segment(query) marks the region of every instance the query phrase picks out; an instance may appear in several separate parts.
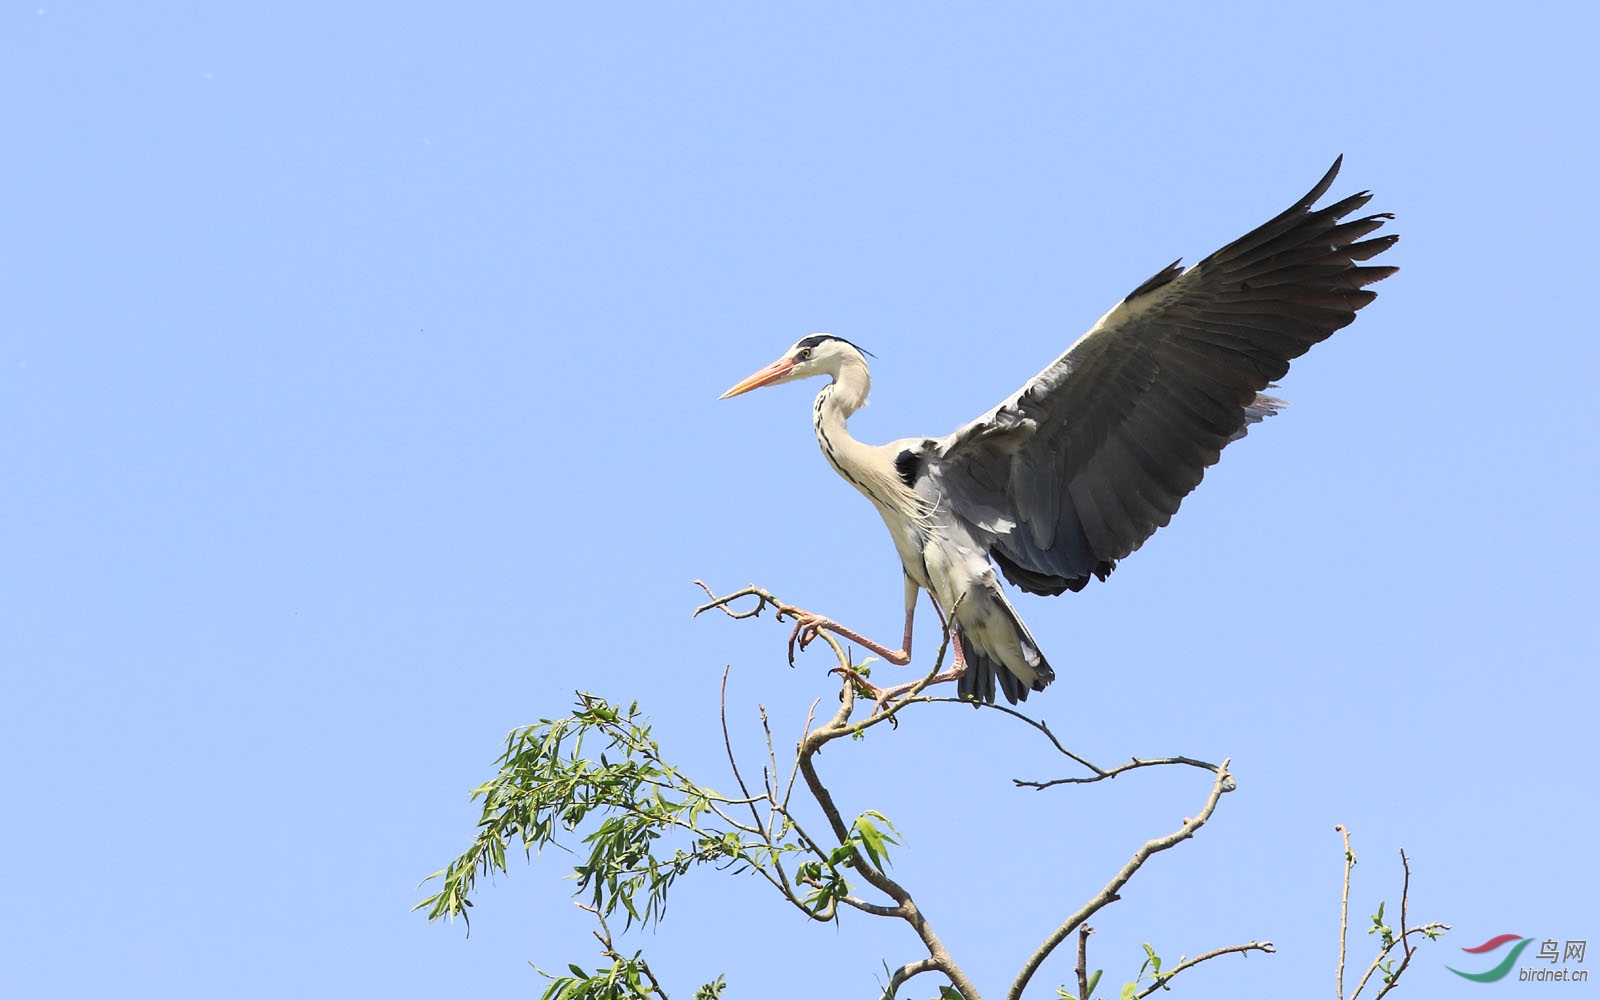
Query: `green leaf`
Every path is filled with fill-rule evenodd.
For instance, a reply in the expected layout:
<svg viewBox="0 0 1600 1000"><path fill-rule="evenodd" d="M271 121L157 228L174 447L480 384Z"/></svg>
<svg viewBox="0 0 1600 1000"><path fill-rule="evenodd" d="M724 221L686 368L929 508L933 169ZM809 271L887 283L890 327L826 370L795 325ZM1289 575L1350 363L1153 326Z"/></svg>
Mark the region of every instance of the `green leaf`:
<svg viewBox="0 0 1600 1000"><path fill-rule="evenodd" d="M1149 966L1155 974L1160 972L1161 960L1154 950L1152 945L1144 942L1143 946L1146 956L1145 964Z"/></svg>
<svg viewBox="0 0 1600 1000"><path fill-rule="evenodd" d="M852 826L852 840L858 843L876 867L883 868L888 859L887 846L900 843L894 837L884 833L874 824L874 819L882 823L898 835L891 822L881 813L874 810L869 810L856 818Z"/></svg>
<svg viewBox="0 0 1600 1000"><path fill-rule="evenodd" d="M1090 1000L1101 978L1103 970L1096 970L1093 974L1089 976L1086 983L1087 987L1086 995L1084 1000Z"/></svg>
<svg viewBox="0 0 1600 1000"><path fill-rule="evenodd" d="M857 834L860 843L875 866L883 868L884 841L882 836L864 815L856 820Z"/></svg>

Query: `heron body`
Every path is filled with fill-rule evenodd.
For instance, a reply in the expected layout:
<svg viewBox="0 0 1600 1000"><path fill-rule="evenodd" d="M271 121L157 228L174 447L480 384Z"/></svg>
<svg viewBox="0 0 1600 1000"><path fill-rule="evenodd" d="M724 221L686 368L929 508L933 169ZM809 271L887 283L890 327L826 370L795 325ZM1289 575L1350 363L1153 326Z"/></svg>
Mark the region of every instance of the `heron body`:
<svg viewBox="0 0 1600 1000"><path fill-rule="evenodd" d="M1288 210L1186 270L1174 263L1139 285L1046 369L989 412L943 438L910 438L875 447L850 438L846 420L866 403L871 384L864 353L843 338L820 333L801 339L777 360L731 388L722 398L805 377L831 376L813 404L813 428L829 465L875 504L894 541L906 579L906 631L902 650L890 650L829 620L813 616L808 624L858 640L895 663L909 663L912 619L918 594L927 590L943 617L952 614L957 665L949 674L965 697L992 703L996 685L1012 704L1049 685L1055 674L1000 585L996 570L1024 592L1055 596L1106 576L1171 517L1227 445L1284 404L1263 393L1288 371L1289 362L1349 323L1376 294L1365 287L1392 274L1397 268L1362 264L1390 247L1397 236L1368 237L1393 216L1379 214L1343 221L1371 199L1368 191L1313 209L1339 172L1338 160L1317 185Z"/></svg>
<svg viewBox="0 0 1600 1000"><path fill-rule="evenodd" d="M827 461L838 473L871 500L890 531L906 577L908 609L919 591L928 591L943 615L954 609L961 655L969 668L960 688L964 694L983 692L992 701L996 677L1010 701L1025 700L1029 690L1041 690L1055 675L1000 587L986 548L949 509L938 483L929 474L923 450L937 442L907 439L876 447L854 441L846 429L847 418L866 403L871 378L859 348L839 338L817 334L798 343L798 351L811 350L814 358L839 359L835 380L818 393L813 410L814 429ZM1006 666L996 671L996 661Z"/></svg>

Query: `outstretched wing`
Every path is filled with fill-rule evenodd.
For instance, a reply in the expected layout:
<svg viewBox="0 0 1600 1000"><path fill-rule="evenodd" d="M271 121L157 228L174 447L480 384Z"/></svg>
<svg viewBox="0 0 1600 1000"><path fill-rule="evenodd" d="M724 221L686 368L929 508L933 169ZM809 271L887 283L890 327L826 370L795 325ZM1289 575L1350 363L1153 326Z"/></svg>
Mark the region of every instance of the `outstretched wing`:
<svg viewBox="0 0 1600 1000"><path fill-rule="evenodd" d="M1309 193L1280 215L1184 271L1176 262L1140 285L1052 364L1009 399L951 436L930 443L923 457L955 513L990 543L990 552L1009 580L1032 593L1052 594L1081 589L1092 575L1102 578L1169 520L1228 443L1283 404L1260 393L1288 371L1290 361L1354 320L1356 312L1376 297L1365 287L1396 272L1394 267L1361 265L1393 245L1398 236L1367 237L1394 216L1386 213L1342 221L1369 202L1365 191L1313 211L1339 171L1342 156Z"/></svg>

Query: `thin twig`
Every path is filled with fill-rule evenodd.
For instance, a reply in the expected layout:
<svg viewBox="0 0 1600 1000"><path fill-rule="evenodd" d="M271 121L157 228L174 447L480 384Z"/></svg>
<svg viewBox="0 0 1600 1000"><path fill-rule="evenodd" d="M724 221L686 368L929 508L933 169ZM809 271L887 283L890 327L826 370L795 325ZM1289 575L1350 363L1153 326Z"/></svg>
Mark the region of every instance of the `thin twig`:
<svg viewBox="0 0 1600 1000"><path fill-rule="evenodd" d="M1061 942L1102 908L1119 899L1118 892L1151 856L1192 837L1211 817L1222 795L1236 787L1228 770L1229 760L1224 760L1218 768L1211 790L1201 810L1195 817L1186 819L1178 830L1148 842L1138 849L1133 857L1101 891L1048 936L1042 944L1027 958L1006 995L1006 1000L1019 1000L1028 983L1039 967Z"/></svg>
<svg viewBox="0 0 1600 1000"><path fill-rule="evenodd" d="M635 803L617 802L613 807L635 816L656 822L663 822L670 826L703 836L703 832L697 825L674 816L661 817L646 811ZM759 865L753 865L750 869L774 886L808 913L803 904L793 898L785 878L780 878ZM657 867L669 867L671 861L657 862ZM748 831L759 836L760 830ZM736 863L739 859L732 859L730 863ZM698 858L700 852L694 852ZM738 825L729 820L731 825Z"/></svg>
<svg viewBox="0 0 1600 1000"><path fill-rule="evenodd" d="M1270 942L1260 942L1252 941L1245 944L1223 947L1182 962L1167 972L1157 975L1155 982L1136 996L1141 1000L1151 995L1160 989L1166 988L1170 980L1182 972L1208 960L1232 953L1244 954L1254 950L1271 954L1276 952L1275 946Z"/></svg>
<svg viewBox="0 0 1600 1000"><path fill-rule="evenodd" d="M1076 972L1079 988L1079 1000L1089 1000L1090 987L1088 982L1087 959L1087 942L1090 935L1094 932L1092 927L1086 924L1079 928Z"/></svg>
<svg viewBox="0 0 1600 1000"><path fill-rule="evenodd" d="M1066 748L1043 720L1036 720L1015 709L1003 705L978 703L958 698L935 698L930 701L942 703L961 704L1004 713L1020 720L1042 733L1060 753L1102 777L1106 777L1106 772L1089 761ZM1028 782L1017 782L1017 784L1038 787L1047 787L1055 782L1040 784Z"/></svg>
<svg viewBox="0 0 1600 1000"><path fill-rule="evenodd" d="M615 963L627 961L614 949L610 930L603 913L597 908L575 900L575 905L593 915L600 924L601 929L593 932L602 945L603 955ZM645 960L640 956L636 961L639 969L650 982L652 991L663 1000L668 1000L666 992L662 988Z"/></svg>
<svg viewBox="0 0 1600 1000"><path fill-rule="evenodd" d="M1337 1000L1344 1000L1343 981L1347 953L1346 942L1348 919L1348 902L1351 870L1356 862L1355 856L1350 847L1349 830L1342 824L1337 824L1335 830L1343 836L1345 863L1342 899L1341 903L1338 966L1336 978L1337 992Z"/></svg>
<svg viewBox="0 0 1600 1000"><path fill-rule="evenodd" d="M691 617L697 617L708 610L719 609L733 619L742 619L756 617L769 605L775 609L774 619L781 623L786 617L794 619L797 623L789 641L789 660L792 667L795 657L795 644L798 639L800 649L804 650L817 637L826 638L837 654L843 657L843 652L837 641L823 628L812 629L809 636L802 634L805 619L810 614L799 607L782 602L770 592L753 584L736 592L718 597L703 581L695 580L694 584L700 587L712 600L706 604L697 607ZM745 597L755 597L758 603L752 610L741 612L733 611L728 605Z"/></svg>
<svg viewBox="0 0 1600 1000"><path fill-rule="evenodd" d="M1168 765L1188 765L1215 773L1218 766L1209 762L1183 756L1163 758L1133 758L1127 763L1108 769L1102 768L1066 747L1043 720L1036 720L1013 708L1004 705L980 703L958 698L937 697L921 699L929 703L961 705L985 711L996 711L1020 720L1043 734L1059 752L1092 772L1093 777L1055 779L1044 781L1013 779L1014 786L1041 790L1062 784L1087 784L1113 778L1127 771L1145 767Z"/></svg>
<svg viewBox="0 0 1600 1000"><path fill-rule="evenodd" d="M694 584L702 588L712 599L709 603L697 607L691 617L696 617L707 610L720 609L734 619L744 619L759 616L760 612L770 604L780 609L785 606L765 590L753 585L725 596L719 597L705 584L699 580L694 580ZM759 601L754 609L744 612L734 612L727 605L748 596L754 596Z"/></svg>
<svg viewBox="0 0 1600 1000"><path fill-rule="evenodd" d="M1383 961L1397 944L1402 948L1403 956L1400 964L1392 973L1386 972L1384 985L1375 996L1373 1000L1379 1000L1398 985L1400 977L1407 968L1415 950L1408 939L1411 934L1418 933L1428 936L1432 932L1449 929L1448 925L1434 922L1419 928L1407 928L1407 918L1410 873L1409 860L1402 848L1400 853L1404 875L1401 903L1401 935L1382 949L1363 976L1352 996L1352 1000L1359 996L1373 973L1379 969Z"/></svg>
<svg viewBox="0 0 1600 1000"><path fill-rule="evenodd" d="M701 788L675 771L670 777L678 779L674 781L665 781L648 777L639 777L640 784L678 792L695 791L702 793L709 802L737 806L768 801L768 795L760 795L743 798L727 797Z"/></svg>
<svg viewBox="0 0 1600 1000"><path fill-rule="evenodd" d="M1207 762L1183 756L1164 758L1132 758L1129 762L1107 770L1103 770L1080 760L1098 773L1091 777L1053 779L1041 782L1013 779L1015 786L1040 790L1059 785L1072 784L1087 784L1114 778L1125 772L1145 767L1175 765L1186 765L1216 773L1218 766ZM1067 754L1077 759L1075 755Z"/></svg>
<svg viewBox="0 0 1600 1000"><path fill-rule="evenodd" d="M1402 847L1399 851L1404 874L1401 904L1401 921L1402 933L1401 938L1407 959L1409 959L1412 949L1405 941L1407 934L1407 906L1409 891L1410 872L1408 859Z"/></svg>
<svg viewBox="0 0 1600 1000"><path fill-rule="evenodd" d="M798 749L800 744L796 743L796 757L780 808L786 812L788 807L799 772L800 759ZM802 742L806 734L810 732L814 721L816 709L822 699L818 698L810 706L802 733Z"/></svg>
<svg viewBox="0 0 1600 1000"><path fill-rule="evenodd" d="M1351 995L1351 1000L1359 997L1367 982L1391 951L1403 941L1397 937L1394 942L1380 952L1363 975L1356 989ZM1398 984L1400 973L1404 971L1409 962L1409 958L1405 958L1393 974L1389 975L1383 989L1375 995L1374 1000L1378 1000ZM1431 932L1439 932L1451 930L1450 926L1439 922L1432 922L1410 930L1407 934L1421 934L1426 936Z"/></svg>
<svg viewBox="0 0 1600 1000"><path fill-rule="evenodd" d="M778 771L769 720L764 705L757 703L758 715L763 731L765 744L768 752L768 771L769 777L766 782L769 797L774 804L777 799L775 783L778 779ZM773 814L769 812L769 818Z"/></svg>
<svg viewBox="0 0 1600 1000"><path fill-rule="evenodd" d="M736 756L732 748L730 735L726 717L726 688L730 667L725 664L719 695L719 713L726 754L737 783L742 793L749 802L750 811L758 831L762 828L761 819L755 805L756 800L752 797L738 767Z"/></svg>

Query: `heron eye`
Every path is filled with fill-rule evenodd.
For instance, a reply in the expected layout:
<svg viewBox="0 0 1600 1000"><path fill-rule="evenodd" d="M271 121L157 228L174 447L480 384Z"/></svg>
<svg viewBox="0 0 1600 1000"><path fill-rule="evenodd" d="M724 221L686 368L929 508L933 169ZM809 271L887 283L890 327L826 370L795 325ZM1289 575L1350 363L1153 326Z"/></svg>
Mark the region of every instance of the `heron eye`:
<svg viewBox="0 0 1600 1000"><path fill-rule="evenodd" d="M811 348L805 348L800 351L798 356L802 360L807 360L811 358L813 353Z"/></svg>

